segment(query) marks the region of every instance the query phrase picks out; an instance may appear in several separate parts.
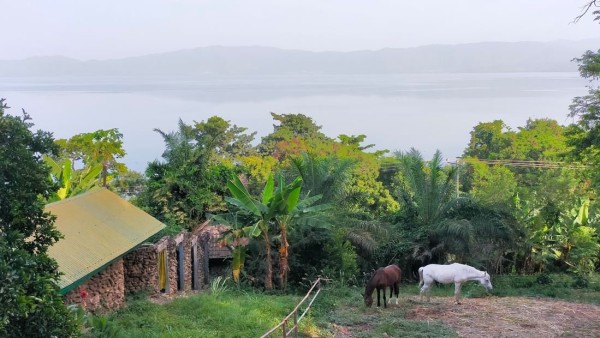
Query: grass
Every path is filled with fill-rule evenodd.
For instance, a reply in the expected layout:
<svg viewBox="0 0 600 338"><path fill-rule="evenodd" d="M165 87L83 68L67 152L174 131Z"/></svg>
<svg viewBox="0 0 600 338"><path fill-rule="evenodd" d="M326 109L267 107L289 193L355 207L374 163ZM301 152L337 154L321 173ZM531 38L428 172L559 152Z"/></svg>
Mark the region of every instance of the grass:
<svg viewBox="0 0 600 338"><path fill-rule="evenodd" d="M387 309L367 308L363 305L363 300L361 295L363 288L337 288L330 287L319 302L314 311L315 322L322 330L331 334L342 327L356 337L458 337L453 329L441 322L429 322L406 319L406 314L410 311L411 304L416 304L410 299L418 299L420 289L416 283L401 285L400 294L406 298L400 300L403 307L396 307L392 306ZM554 298L569 301L600 305L600 275L589 276L589 284L587 288L574 288L574 277L563 275L550 275L550 284L540 284L537 276L493 276L494 289L491 294L498 297L521 297ZM486 297L488 294L482 286L475 282L464 283L462 290L462 298L475 298ZM453 297L454 291L454 284L442 285L433 286L430 295L440 297Z"/></svg>
<svg viewBox="0 0 600 338"><path fill-rule="evenodd" d="M432 337L458 337L452 329L440 322L426 322L411 320L405 318L409 308L401 306L389 305L387 309L382 309L374 307L368 308L364 306L362 295L363 289L354 287L338 288L334 285L328 287L324 290L323 295L313 310L313 315L316 324L320 327L322 332L328 333L323 337L331 337L349 333L354 337L407 337L411 338ZM410 293L417 289L416 284L402 286L400 292L403 296ZM400 304L406 304L406 300L401 299Z"/></svg>
<svg viewBox="0 0 600 338"><path fill-rule="evenodd" d="M215 294L208 292L175 299L170 303L159 305L146 300L135 300L128 303L126 308L111 315L111 319L120 329L120 336L127 337L259 337L281 321L295 306L302 297L290 295L267 295L256 293L232 290L228 292ZM319 333L310 316L303 318L300 327L301 333L307 336L313 336Z"/></svg>
<svg viewBox="0 0 600 338"><path fill-rule="evenodd" d="M186 297L179 297L166 304L156 304L144 299L133 299L128 301L127 307L109 316L112 325L117 326L121 337L259 337L281 321L300 301L303 295L267 294L252 290L241 290L223 281L204 292ZM364 288L343 286L332 283L324 286L312 309L300 324L300 337L332 337L350 334L354 337L458 337L448 325L438 321L419 321L407 319L407 315L415 303L419 293L417 284L402 284L400 292L402 297L399 306L391 305L387 309L365 308L361 294ZM550 283L540 284L537 276L494 276L492 281L494 285L493 295L499 297L545 297L600 305L600 274L590 277L588 288L573 288L573 277L566 275L551 275ZM486 290L474 281L463 285L462 294L464 298L486 297ZM454 285L439 285L432 288L432 296L453 297ZM282 336L280 331L272 337Z"/></svg>

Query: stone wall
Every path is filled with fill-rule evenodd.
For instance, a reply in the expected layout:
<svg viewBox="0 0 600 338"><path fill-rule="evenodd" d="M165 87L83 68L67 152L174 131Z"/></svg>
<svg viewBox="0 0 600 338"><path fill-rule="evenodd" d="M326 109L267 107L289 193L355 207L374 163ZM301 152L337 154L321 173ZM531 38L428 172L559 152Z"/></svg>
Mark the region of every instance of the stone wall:
<svg viewBox="0 0 600 338"><path fill-rule="evenodd" d="M178 270L177 258L177 254L176 250L177 246L175 240L172 238L168 238L168 247L167 251L168 253L167 258L167 262L169 274L168 279L168 285L169 285L167 293L176 293L178 290L178 275L177 268Z"/></svg>
<svg viewBox="0 0 600 338"><path fill-rule="evenodd" d="M93 276L89 280L67 293L64 297L65 304L79 304L87 310L93 312L118 309L124 305L125 299L124 267L123 260L119 259L104 270Z"/></svg>
<svg viewBox="0 0 600 338"><path fill-rule="evenodd" d="M131 293L141 291L146 291L151 295L159 294L158 257L158 252L165 249L167 253L167 266L168 276L166 294L173 294L193 290L193 277L196 277L198 289L206 288L204 251L202 247L202 243L197 236L189 233L181 233L172 237L164 237L154 244L145 244L131 252L65 295L64 300L66 304L80 304L88 310L93 312L99 310L114 310L123 306L125 299L125 293ZM184 290L178 290L178 268L177 251L179 243L183 243L184 263ZM197 274L193 275L194 263L192 259L192 250L196 245Z"/></svg>
<svg viewBox="0 0 600 338"><path fill-rule="evenodd" d="M176 292L189 291L193 289L194 282L193 280L194 276L197 280L196 284L200 290L205 286L204 279L203 251L198 240L198 237L189 233L181 233L169 241L169 260L170 280L170 292ZM179 260L177 260L180 242L183 244L183 256L184 272L182 277L184 282L183 289L179 290L178 279ZM196 246L196 257L193 258L196 260L197 272L195 275L193 274L194 262L192 255L193 247Z"/></svg>
<svg viewBox="0 0 600 338"><path fill-rule="evenodd" d="M158 251L155 245L147 244L140 247L124 257L125 280L124 278L126 293L132 293L141 291L145 291L154 294L159 292L158 273Z"/></svg>
<svg viewBox="0 0 600 338"><path fill-rule="evenodd" d="M126 292L136 292L141 290L145 290L152 294L160 293L159 287L158 264L158 252L164 250L167 252L167 270L168 274L167 281L168 288L163 292L169 294L193 290L194 283L193 279L196 278L198 289L205 287L204 261L202 245L197 236L187 233L181 233L172 237L164 237L154 244L141 247L125 257L125 286ZM178 251L180 242L183 244L184 268L183 280L184 284L183 289L179 290L179 270ZM197 273L193 274L194 263L192 253L194 245L196 247Z"/></svg>

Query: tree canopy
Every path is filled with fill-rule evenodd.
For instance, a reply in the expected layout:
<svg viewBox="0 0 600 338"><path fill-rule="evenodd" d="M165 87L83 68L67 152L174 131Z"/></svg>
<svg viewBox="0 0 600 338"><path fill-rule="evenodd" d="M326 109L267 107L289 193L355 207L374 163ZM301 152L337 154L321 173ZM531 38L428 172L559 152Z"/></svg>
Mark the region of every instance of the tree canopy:
<svg viewBox="0 0 600 338"><path fill-rule="evenodd" d="M10 336L45 337L56 336L67 337L76 333L76 326L72 317L63 303L57 284L59 274L56 262L47 255L48 247L60 239L60 234L53 225L54 217L44 211L44 202L57 187L49 180L49 169L44 163L42 155L57 152L51 133L43 131L32 131L31 117L23 111L23 117L10 116L5 113L6 105L4 99L0 99L0 182L3 182L0 191L0 281L2 285L0 289L0 302L2 306L0 313L0 336Z"/></svg>

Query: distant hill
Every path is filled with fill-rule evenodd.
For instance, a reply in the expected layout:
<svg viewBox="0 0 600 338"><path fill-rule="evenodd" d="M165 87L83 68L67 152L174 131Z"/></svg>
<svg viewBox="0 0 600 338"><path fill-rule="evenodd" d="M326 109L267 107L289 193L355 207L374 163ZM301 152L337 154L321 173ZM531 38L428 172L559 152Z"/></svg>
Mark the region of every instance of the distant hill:
<svg viewBox="0 0 600 338"><path fill-rule="evenodd" d="M454 45L432 45L410 48L390 48L374 51L328 52L315 52L264 47L206 47L120 59L83 61L59 56L30 58L22 60L0 61L0 76L126 76L195 77L211 75L274 75L297 74L371 74L394 73L527 72L550 72L577 71L577 65L571 60L582 55L586 50L599 48L600 39L592 40L540 42L490 42Z"/></svg>

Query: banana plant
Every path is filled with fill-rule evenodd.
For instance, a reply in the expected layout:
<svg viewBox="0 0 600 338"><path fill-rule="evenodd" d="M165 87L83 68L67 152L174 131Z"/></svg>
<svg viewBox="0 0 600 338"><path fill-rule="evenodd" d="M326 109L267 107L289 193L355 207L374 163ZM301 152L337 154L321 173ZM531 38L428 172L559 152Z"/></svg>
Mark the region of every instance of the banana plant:
<svg viewBox="0 0 600 338"><path fill-rule="evenodd" d="M52 158L44 154L43 160L51 168L50 179L53 181L58 183L61 187L49 198L48 202L52 202L57 201L80 194L100 185L100 174L102 171L102 164L86 167L80 170L74 170L73 167L72 161L68 158L59 163ZM109 181L112 177L108 177Z"/></svg>
<svg viewBox="0 0 600 338"><path fill-rule="evenodd" d="M233 196L224 198L228 203L237 207L242 216L247 218L250 225L241 228L246 230L239 232L233 232L231 235L240 237L242 233L247 233L254 237L262 237L263 243L265 250L266 272L264 278L264 284L266 289L273 289L272 277L273 271L271 253L269 229L273 221L275 214L267 203L272 199L274 182L272 176L269 177L263 191L261 200L255 199L251 195L238 177L234 175L232 179L228 183L228 188ZM243 266L245 249L239 246L239 249L234 249L234 265L231 269L238 274L238 279L234 276L234 280L239 281L239 276L239 272ZM235 219L241 215L236 215ZM232 224L228 225L237 225L236 223Z"/></svg>
<svg viewBox="0 0 600 338"><path fill-rule="evenodd" d="M238 219L239 214L230 214L231 217L225 217L221 215L209 215L209 218L220 224L227 224L231 226L231 228L223 233L219 243L230 248L232 252L232 275L234 282L239 283L240 277L244 266L245 260L246 249L251 237L255 237L260 235L260 232L253 226L242 226L243 222Z"/></svg>
<svg viewBox="0 0 600 338"><path fill-rule="evenodd" d="M562 258L569 267L577 272L588 272L593 271L596 265L600 251L600 244L598 244L598 238L596 228L589 225L595 221L590 219L589 210L590 204L590 200L586 198L580 201L580 205L571 210L570 215L573 220L571 225L565 228L563 234L561 243L563 256Z"/></svg>
<svg viewBox="0 0 600 338"><path fill-rule="evenodd" d="M249 220L244 227L237 226L237 222L228 222L239 232L232 232L233 237L250 234L251 237L262 237L266 256L266 272L264 281L266 289L272 289L273 265L271 254L271 244L270 231L275 226L279 232L279 286L284 289L287 283L289 246L287 234L290 228L297 224L309 223L316 224L318 219L313 217L315 213L327 209L328 205L311 206L322 197L319 195L301 199L300 194L303 180L299 177L287 185L283 176L279 174L277 187L272 173L267 180L260 199L253 198L237 176L227 183L232 196L225 198L227 202L235 206ZM243 256L236 259L237 254L242 255L244 249L240 248L236 253L234 248L234 262L233 271L238 271L239 266L243 267Z"/></svg>

